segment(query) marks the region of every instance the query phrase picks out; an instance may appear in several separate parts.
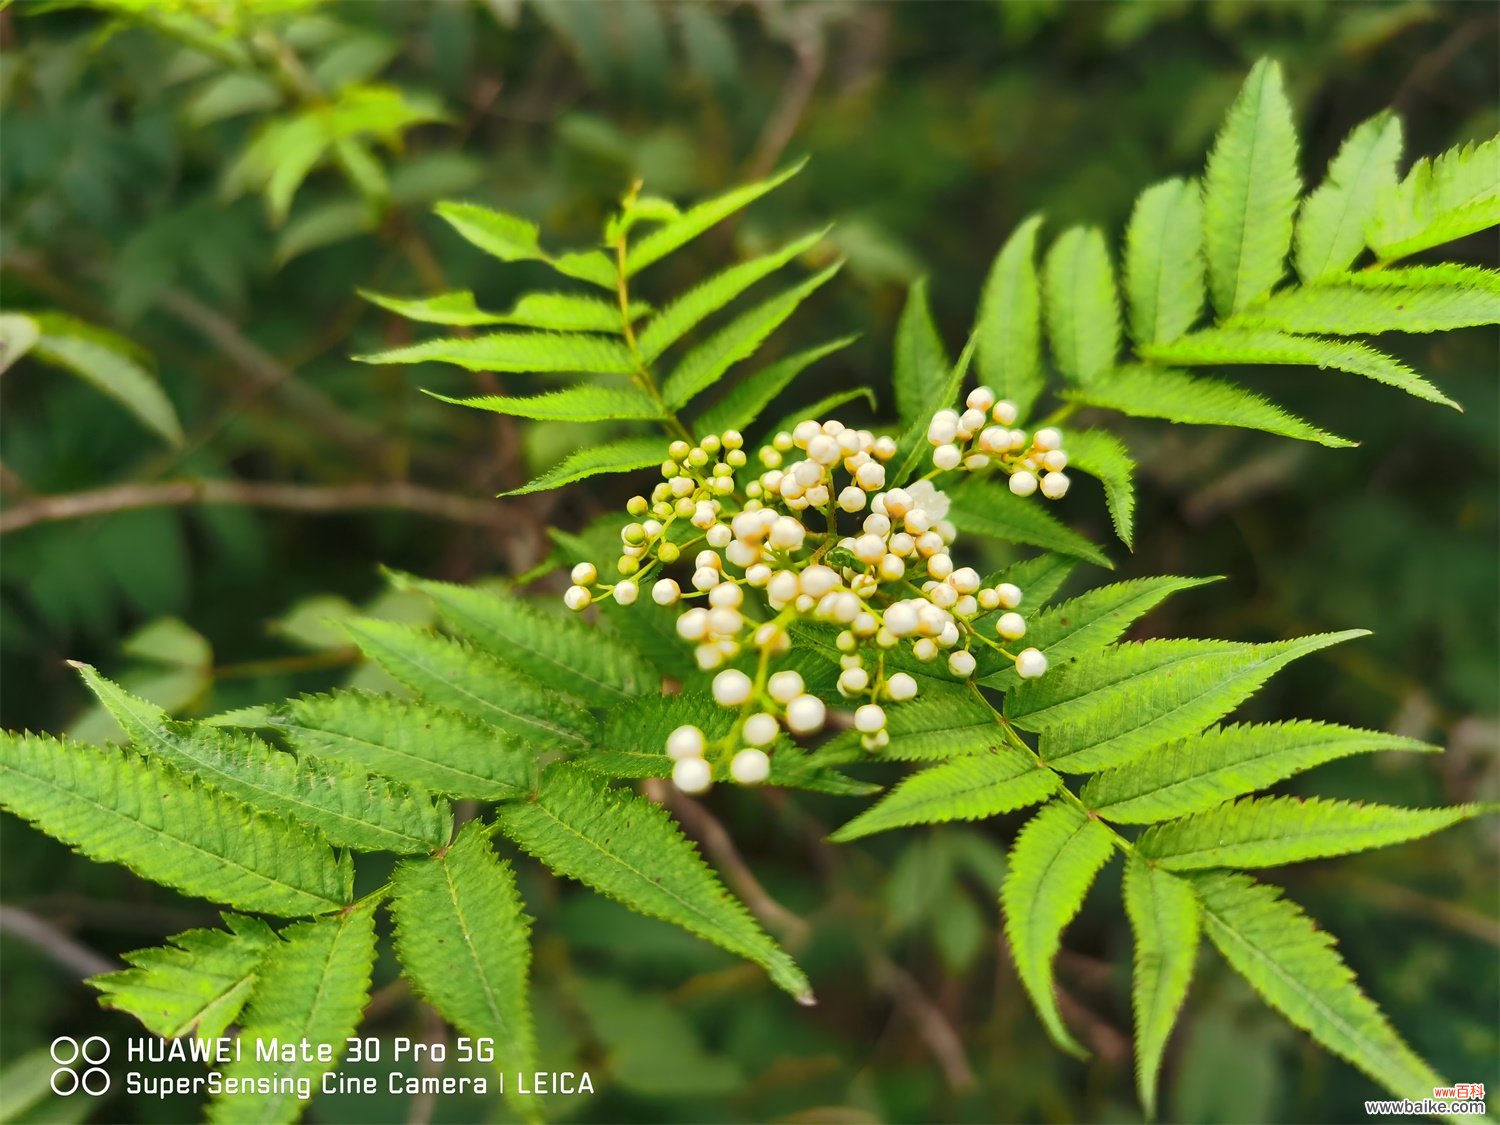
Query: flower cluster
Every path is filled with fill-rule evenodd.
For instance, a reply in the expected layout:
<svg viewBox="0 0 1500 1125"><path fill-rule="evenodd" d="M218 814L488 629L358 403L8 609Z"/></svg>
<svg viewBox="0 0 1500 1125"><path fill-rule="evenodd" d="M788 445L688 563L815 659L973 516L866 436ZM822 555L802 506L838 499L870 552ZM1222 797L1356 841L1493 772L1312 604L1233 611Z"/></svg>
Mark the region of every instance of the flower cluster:
<svg viewBox="0 0 1500 1125"><path fill-rule="evenodd" d="M841 661L837 690L854 708L851 722L868 750L888 743L886 708L917 696L918 680L898 667L903 659L937 663L961 680L974 674L980 645L1012 659L1022 679L1044 674L1048 661L1037 648L1009 649L1026 634L1021 589L1005 581L987 585L973 568L955 566L950 550L958 533L948 517L949 499L930 480L942 470L1008 471L1011 490L1022 496L1038 490L1055 499L1068 489L1059 433L1045 428L1030 436L1010 428L1017 410L982 387L969 395L965 412L939 411L929 427L936 469L910 486L887 488L887 466L898 450L893 439L831 420L802 422L757 451L753 470L737 431L672 443L652 495L632 497L626 508L635 520L622 529L617 581L603 584L593 563L578 563L564 601L577 611L604 597L630 606L646 585L655 604L682 608L675 625L703 670L714 672L713 699L737 714L729 733L710 742L698 727L681 726L666 740L676 785L687 792L703 792L712 783L713 762L726 762L733 780L756 785L771 776L770 750L782 735L814 735L827 721L826 707L796 671L773 668L799 628L820 627L833 636ZM743 656L750 671L733 666Z"/></svg>

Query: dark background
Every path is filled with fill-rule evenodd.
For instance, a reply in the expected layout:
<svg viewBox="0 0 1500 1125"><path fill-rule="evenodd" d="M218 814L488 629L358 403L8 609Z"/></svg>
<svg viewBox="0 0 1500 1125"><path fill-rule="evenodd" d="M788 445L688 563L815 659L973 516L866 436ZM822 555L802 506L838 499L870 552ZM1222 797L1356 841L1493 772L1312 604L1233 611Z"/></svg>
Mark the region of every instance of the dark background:
<svg viewBox="0 0 1500 1125"><path fill-rule="evenodd" d="M1496 8L1484 3L891 3L518 4L389 2L261 7L269 27L326 20L309 62L356 38L383 80L440 98L450 121L416 128L386 161L404 198L369 220L337 169L315 170L278 228L254 194L225 195L225 174L271 108L219 117L201 101L211 77L181 78L179 42L89 9L20 3L0 12L0 279L8 309L58 309L122 331L149 352L190 436L185 450L168 450L114 403L59 371L25 360L5 376L0 431L7 508L55 494L197 477L332 486L409 480L446 494L483 500L608 428L510 424L435 403L417 388L475 394L477 380L453 370L392 371L349 363L348 355L402 342L410 329L356 297L359 287L408 294L472 285L486 307L503 307L541 276L480 256L427 213L432 198L470 197L537 218L552 245L588 243L617 195L638 175L653 193L691 200L810 154L809 168L729 228L658 268L656 296L681 291L730 258L836 219L832 245L850 264L783 332L782 351L857 330L862 340L798 382L800 401L888 377L890 340L908 281L926 274L950 349L963 342L992 253L1030 211L1120 231L1135 193L1165 175L1197 175L1217 122L1256 56L1280 58L1303 131L1303 177L1315 181L1346 130L1387 105L1404 117L1408 159L1493 134L1500 122ZM535 913L542 1057L590 1066L599 1094L552 1104L556 1116L581 1120L1138 1120L1130 1073L1127 934L1115 879L1105 877L1066 936L1058 977L1095 1058L1078 1064L1048 1045L997 944L996 886L1011 823L898 833L829 854L812 841L853 811L848 801L726 795L714 804L767 889L810 924L798 955L819 987L820 1007L798 1011L705 945L533 873L523 890ZM1446 744L1443 757L1358 759L1324 767L1289 789L1422 805L1495 796L1497 736L1497 348L1493 329L1385 342L1466 407L1460 415L1338 373L1296 368L1251 373L1250 382L1297 413L1362 445L1335 451L1255 434L1114 420L1143 466L1135 554L1112 545L1120 578L1163 573L1230 575L1158 609L1137 632L1255 640L1365 625L1375 636L1322 654L1275 679L1244 716L1318 718L1399 731ZM356 605L400 615L422 611L384 594L377 563L459 581L520 572L545 556L547 523L575 529L628 493L606 484L499 504L468 521L343 507L302 514L250 506L150 507L30 527L1 540L2 725L111 737L64 659L84 659L178 712L202 715L347 680L352 659L322 622ZM1496 837L1492 821L1401 848L1282 873L1410 1041L1451 1080L1497 1082ZM106 959L216 918L210 909L79 859L9 817L0 822L5 906L55 927L77 947L1 935L0 1064L15 1065L57 1033L127 1035L133 1021L97 1011L76 954ZM1289 1029L1207 953L1166 1066L1163 1117L1184 1122L1355 1119L1374 1084ZM318 1120L466 1120L499 1108L394 1098L313 1107ZM431 1038L437 1030L381 964L369 1034ZM183 1110L114 1098L98 1120L169 1121ZM1083 490L1067 514L1108 543L1103 506ZM1492 232L1444 250L1447 258L1495 264ZM957 1033L956 1047L930 1031L933 1018ZM80 1114L81 1102L27 1111Z"/></svg>

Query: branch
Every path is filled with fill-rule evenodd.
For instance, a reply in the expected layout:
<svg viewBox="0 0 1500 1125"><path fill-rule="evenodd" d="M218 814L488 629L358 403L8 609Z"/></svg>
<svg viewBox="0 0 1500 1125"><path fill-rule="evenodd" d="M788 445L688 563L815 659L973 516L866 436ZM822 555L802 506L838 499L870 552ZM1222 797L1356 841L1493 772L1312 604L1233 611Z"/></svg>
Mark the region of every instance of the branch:
<svg viewBox="0 0 1500 1125"><path fill-rule="evenodd" d="M52 923L26 910L14 907L0 906L0 932L28 944L81 979L115 971L119 965L72 938Z"/></svg>
<svg viewBox="0 0 1500 1125"><path fill-rule="evenodd" d="M498 505L469 497L445 493L403 481L332 486L307 486L274 482L251 482L231 480L182 481L146 484L132 483L99 489L39 498L0 512L0 535L42 523L65 521L99 514L154 507L205 504L232 504L311 513L329 513L361 509L402 510L452 522L491 527L503 526L509 518Z"/></svg>

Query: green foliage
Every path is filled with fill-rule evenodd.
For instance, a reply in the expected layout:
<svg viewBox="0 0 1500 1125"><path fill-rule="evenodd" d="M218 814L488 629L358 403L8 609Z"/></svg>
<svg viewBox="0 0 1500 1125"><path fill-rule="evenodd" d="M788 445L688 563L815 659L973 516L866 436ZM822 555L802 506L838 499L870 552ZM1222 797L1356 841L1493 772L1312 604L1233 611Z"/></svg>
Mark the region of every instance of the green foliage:
<svg viewBox="0 0 1500 1125"><path fill-rule="evenodd" d="M895 336L892 378L892 386L898 419L904 427L924 427L936 411L948 406L949 396L943 395L946 374L953 366L932 317L926 279L921 279L910 287Z"/></svg>
<svg viewBox="0 0 1500 1125"><path fill-rule="evenodd" d="M1034 262L1037 236L1043 217L1034 215L1021 224L1002 247L991 268L981 299L978 332L978 368L981 379L1002 397L1015 403L1022 416L1028 416L1045 383L1041 367L1040 290Z"/></svg>
<svg viewBox="0 0 1500 1125"><path fill-rule="evenodd" d="M1070 382L1087 385L1113 369L1120 344L1118 296L1103 235L1098 229L1074 227L1062 233L1047 252L1043 272L1043 288L1049 342L1059 371Z"/></svg>
<svg viewBox="0 0 1500 1125"><path fill-rule="evenodd" d="M1382 193L1366 229L1367 241L1382 262L1395 260L1500 224L1500 137L1482 143L1456 148L1437 157L1419 159L1399 185Z"/></svg>
<svg viewBox="0 0 1500 1125"><path fill-rule="evenodd" d="M1157 1078L1169 1036L1187 994L1194 968L1201 929L1201 907L1189 884L1137 855L1131 855L1126 862L1124 880L1124 903L1134 938L1132 1002L1137 1036L1136 1057L1138 1092L1148 1120L1155 1116Z"/></svg>

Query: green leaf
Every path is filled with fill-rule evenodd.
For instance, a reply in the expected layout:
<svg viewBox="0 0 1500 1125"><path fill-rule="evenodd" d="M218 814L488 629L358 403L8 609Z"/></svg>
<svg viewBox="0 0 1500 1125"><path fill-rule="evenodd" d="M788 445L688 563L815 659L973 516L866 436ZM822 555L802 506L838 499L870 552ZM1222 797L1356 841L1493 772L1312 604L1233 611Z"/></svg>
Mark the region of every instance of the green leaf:
<svg viewBox="0 0 1500 1125"><path fill-rule="evenodd" d="M1114 367L1120 344L1119 304L1113 273L1103 234L1096 228L1072 227L1059 236L1046 255L1043 268L1043 285L1048 336L1058 369L1071 383L1090 384Z"/></svg>
<svg viewBox="0 0 1500 1125"><path fill-rule="evenodd" d="M566 373L630 375L637 369L633 359L622 343L597 336L566 333L533 332L529 333L501 333L465 338L442 338L372 354L351 357L358 362L378 364L450 363L470 370L512 373Z"/></svg>
<svg viewBox="0 0 1500 1125"><path fill-rule="evenodd" d="M523 670L544 685L594 704L604 705L659 689L659 677L633 649L578 617L549 614L520 599L469 586L393 575L397 589L417 589L434 599L443 623L492 655Z"/></svg>
<svg viewBox="0 0 1500 1125"><path fill-rule="evenodd" d="M798 173L805 164L805 159L765 180L739 187L693 207L676 218L663 224L641 239L627 251L625 275L629 277L679 248L732 214L740 210Z"/></svg>
<svg viewBox="0 0 1500 1125"><path fill-rule="evenodd" d="M652 362L708 316L727 305L758 281L805 253L823 239L829 227L800 238L777 251L733 266L715 275L690 291L668 306L645 326L638 338L638 350L644 362Z"/></svg>
<svg viewBox="0 0 1500 1125"><path fill-rule="evenodd" d="M1053 554L1045 554L1011 564L987 576L983 584L991 587L1001 582L1009 582L1019 587L1024 595L1021 604L1029 609L1039 608L1051 600L1071 575L1077 564L1075 560ZM988 615L975 619L984 623L987 628L993 628L993 622ZM991 616L996 618L1004 611L996 609Z"/></svg>
<svg viewBox="0 0 1500 1125"><path fill-rule="evenodd" d="M292 1047L304 1043L333 1047L333 1061L318 1061L315 1052L290 1062L279 1058L260 1062L253 1048L223 1069L224 1084L277 1080L275 1092L253 1095L223 1093L209 1102L208 1119L216 1123L288 1123L296 1121L306 1107L294 1091L301 1080L318 1089L321 1076L338 1066L348 1039L355 1032L366 1004L376 949L374 919L375 899L345 913L287 928L281 941L267 955L239 1034L245 1044L268 1043L273 1039Z"/></svg>
<svg viewBox="0 0 1500 1125"><path fill-rule="evenodd" d="M18 360L28 353L40 338L40 326L34 317L17 313L0 313L0 375L7 370Z"/></svg>
<svg viewBox="0 0 1500 1125"><path fill-rule="evenodd" d="M1201 315L1205 294L1201 190L1196 182L1173 178L1146 189L1136 201L1126 233L1124 272L1132 337L1140 344L1165 343L1183 335Z"/></svg>
<svg viewBox="0 0 1500 1125"><path fill-rule="evenodd" d="M1205 930L1226 961L1277 1011L1336 1055L1348 1061L1398 1096L1415 1099L1428 1098L1442 1079L1403 1042L1374 1003L1361 990L1337 950L1334 940L1277 890L1239 874L1209 873L1192 877L1192 885L1203 906Z"/></svg>
<svg viewBox="0 0 1500 1125"><path fill-rule="evenodd" d="M363 851L426 852L447 842L452 830L452 814L448 804L381 777L311 756L298 759L244 733L171 720L166 712L147 701L131 695L87 665L75 665L90 688L142 753L210 784L261 811L318 829L332 844Z"/></svg>
<svg viewBox="0 0 1500 1125"><path fill-rule="evenodd" d="M359 295L372 303L407 319L422 322L458 326L488 325L507 322L504 315L479 309L472 292L467 290L447 292L425 298L401 298L359 289Z"/></svg>
<svg viewBox="0 0 1500 1125"><path fill-rule="evenodd" d="M1028 617L1024 644L1041 649L1051 668L1058 668L1066 661L1106 647L1116 641L1128 627L1174 593L1210 583L1217 579L1166 576L1133 580L1098 587L1080 596ZM1022 683L1010 662L996 654L994 659L980 664L982 674L987 663L1001 669L979 679L986 686L1008 691Z"/></svg>
<svg viewBox="0 0 1500 1125"><path fill-rule="evenodd" d="M1135 942L1132 993L1136 1033L1136 1070L1139 1095L1147 1120L1155 1119L1156 1089L1162 1058L1178 1013L1186 997L1193 974L1201 928L1201 907L1191 887L1180 878L1152 866L1138 855L1130 855L1125 868L1124 899Z"/></svg>
<svg viewBox="0 0 1500 1125"><path fill-rule="evenodd" d="M1397 735L1308 721L1273 724L1234 725L1211 729L1165 748L1123 768L1104 771L1091 777L1080 794L1084 802L1106 819L1119 823L1151 823L1212 809L1231 799L1263 788L1324 763L1356 754L1388 750L1435 752L1441 748Z"/></svg>
<svg viewBox="0 0 1500 1125"><path fill-rule="evenodd" d="M799 421L806 419L824 420L831 411L856 400L864 399L871 413L877 409L877 401L874 391L866 385L836 392L803 407L780 419L766 428L768 434L792 430Z"/></svg>
<svg viewBox="0 0 1500 1125"><path fill-rule="evenodd" d="M529 997L530 923L517 890L511 865L496 858L482 823L470 821L445 853L430 860L403 860L392 877L392 906L397 954L416 991L456 1028L474 1038L491 1038L495 1043L495 1065L510 1073L530 1073L536 1066L536 1043Z"/></svg>
<svg viewBox="0 0 1500 1125"><path fill-rule="evenodd" d="M441 637L420 628L369 618L357 618L341 623L364 654L396 679L437 706L452 708L525 740L535 748L589 744L595 725L591 716L571 702L510 665L458 641Z"/></svg>
<svg viewBox="0 0 1500 1125"><path fill-rule="evenodd" d="M4 807L91 859L126 866L143 878L238 909L289 917L340 909L351 895L353 870L347 854L338 859L320 834L258 811L167 766L146 762L132 754L28 734L0 733L0 776Z"/></svg>
<svg viewBox="0 0 1500 1125"><path fill-rule="evenodd" d="M1284 289L1235 319L1237 324L1334 335L1435 332L1500 322L1500 272L1479 267L1448 264L1387 269L1329 276L1317 284Z"/></svg>
<svg viewBox="0 0 1500 1125"><path fill-rule="evenodd" d="M278 940L274 932L259 919L225 913L228 930L193 929L172 937L166 945L138 950L123 955L130 968L89 978L87 982L101 993L100 1006L131 1013L151 1032L169 1040L191 1035L203 1040L218 1039L237 1017L255 983L266 953Z"/></svg>
<svg viewBox="0 0 1500 1125"><path fill-rule="evenodd" d="M911 283L897 328L894 349L893 387L898 417L903 427L926 427L937 410L951 404L943 397L952 364L932 316L926 278Z"/></svg>
<svg viewBox="0 0 1500 1125"><path fill-rule="evenodd" d="M1016 748L1004 746L991 750L984 750L933 766L907 778L887 796L831 834L829 840L842 843L882 831L911 825L983 819L1038 803L1053 794L1061 784L1059 776Z"/></svg>
<svg viewBox="0 0 1500 1125"><path fill-rule="evenodd" d="M1285 95L1279 64L1264 59L1256 63L1230 109L1208 159L1203 197L1207 264L1213 304L1222 317L1239 312L1268 294L1283 276L1301 184L1297 170L1298 144L1291 108Z"/></svg>
<svg viewBox="0 0 1500 1125"><path fill-rule="evenodd" d="M1478 806L1414 809L1311 798L1277 797L1248 797L1227 805L1147 829L1137 842L1140 854L1171 870L1187 870L1220 867L1266 867L1364 851L1424 837L1478 815Z"/></svg>
<svg viewBox="0 0 1500 1125"><path fill-rule="evenodd" d="M1111 566L1109 560L1098 548L1043 509L1035 499L1017 497L1004 486L990 481L972 480L962 484L950 493L951 504L949 517L960 531L1039 547L1080 558L1106 568Z"/></svg>
<svg viewBox="0 0 1500 1125"><path fill-rule="evenodd" d="M183 444L184 436L175 409L156 380L138 360L139 352L132 343L112 333L59 314L45 313L32 318L40 334L29 350L39 359L75 374L126 408L145 426L175 446Z"/></svg>
<svg viewBox="0 0 1500 1125"><path fill-rule="evenodd" d="M1305 284L1315 282L1346 271L1365 249L1365 230L1383 196L1396 190L1397 166L1403 144L1401 120L1387 111L1364 121L1350 132L1332 161L1322 184L1305 198L1297 219L1295 260L1298 272Z"/></svg>
<svg viewBox="0 0 1500 1125"><path fill-rule="evenodd" d="M648 395L630 386L612 387L580 384L557 391L535 396L488 395L464 398L455 398L429 391L423 392L440 401L510 416L544 420L584 422L620 420L656 420L663 417L662 407Z"/></svg>
<svg viewBox="0 0 1500 1125"><path fill-rule="evenodd" d="M663 439L655 437L635 437L620 439L578 449L556 465L522 487L498 495L505 497L549 490L598 475L630 472L661 464L664 459Z"/></svg>
<svg viewBox="0 0 1500 1125"><path fill-rule="evenodd" d="M1135 465L1127 449L1119 439L1103 429L1069 432L1065 441L1070 464L1099 479L1104 488L1106 502L1116 534L1127 547L1132 546L1135 499L1133 485Z"/></svg>
<svg viewBox="0 0 1500 1125"><path fill-rule="evenodd" d="M1092 883L1113 852L1111 831L1073 806L1058 801L1045 807L1024 826L1009 855L1009 869L1001 890L1006 932L1019 976L1055 1045L1080 1058L1087 1054L1068 1032L1058 1010L1053 986L1052 963L1060 947L1062 930L1077 914Z"/></svg>
<svg viewBox="0 0 1500 1125"><path fill-rule="evenodd" d="M840 261L793 288L767 300L739 317L687 352L663 385L663 394L669 406L678 408L715 383L730 367L754 354L769 335L793 314L805 299L835 275L843 267Z"/></svg>
<svg viewBox="0 0 1500 1125"><path fill-rule="evenodd" d="M1108 379L1087 388L1063 391L1063 397L1080 404L1114 410L1132 416L1164 419L1179 424L1216 425L1249 428L1336 448L1351 447L1357 444L1316 427L1258 395L1228 382L1191 375L1178 371L1140 366L1119 369Z"/></svg>
<svg viewBox="0 0 1500 1125"><path fill-rule="evenodd" d="M1380 261L1392 261L1500 224L1500 135L1484 142L1455 148L1431 160L1418 160L1398 187L1382 193L1375 213L1364 232Z"/></svg>
<svg viewBox="0 0 1500 1125"><path fill-rule="evenodd" d="M1035 263L1035 244L1043 217L1034 214L1023 221L1009 237L993 262L981 297L977 331L977 358L980 381L992 388L1000 399L1014 402L1022 419L1027 418L1044 385L1041 358L1040 292Z"/></svg>
<svg viewBox="0 0 1500 1125"><path fill-rule="evenodd" d="M508 323L531 328L567 332L602 332L621 335L625 328L618 301L566 293L539 293L524 294L503 320ZM650 306L642 302L631 302L628 308L631 323L650 311Z"/></svg>
<svg viewBox="0 0 1500 1125"><path fill-rule="evenodd" d="M889 709L886 728L890 738L890 743L877 754L879 758L897 760L936 760L989 751L1000 753L1005 743L1004 735L988 705L971 692L937 684L924 684L922 693L915 699ZM860 732L849 730L832 739L818 752L840 760L858 760L867 756L860 744Z"/></svg>
<svg viewBox="0 0 1500 1125"><path fill-rule="evenodd" d="M375 694L341 691L326 695L304 696L287 703L273 721L297 747L439 793L483 800L503 800L527 794L535 787L537 754L527 743L451 709Z"/></svg>
<svg viewBox="0 0 1500 1125"><path fill-rule="evenodd" d="M501 807L496 816L497 825L512 841L559 874L573 878L643 914L671 922L765 968L773 981L804 1003L813 1002L807 979L789 957L763 932L745 908L729 894L663 808L568 767L557 764L544 772L534 801Z"/></svg>
<svg viewBox="0 0 1500 1125"><path fill-rule="evenodd" d="M1209 329L1182 338L1171 344L1142 348L1143 356L1155 362L1189 366L1239 364L1312 365L1354 373L1397 388L1415 396L1459 409L1457 404L1400 361L1363 343L1294 335L1267 329L1224 328Z"/></svg>
<svg viewBox="0 0 1500 1125"><path fill-rule="evenodd" d="M891 464L897 466L893 473L887 465L887 485L909 481L930 457L932 448L926 437L931 419L919 418L905 428L898 441L898 448L902 451ZM972 332L963 350L947 376L941 390L935 397L939 403L956 403L977 347L977 334Z"/></svg>
<svg viewBox="0 0 1500 1125"><path fill-rule="evenodd" d="M753 423L761 414L800 373L813 363L827 355L844 348L856 340L858 336L847 336L781 359L738 382L720 399L701 414L692 424L693 431L698 435L719 434L731 429L744 429Z"/></svg>
<svg viewBox="0 0 1500 1125"><path fill-rule="evenodd" d="M471 203L444 201L435 205L434 212L449 224L465 239L485 252L503 261L545 260L546 256L540 247L538 229L535 223L514 215Z"/></svg>
<svg viewBox="0 0 1500 1125"><path fill-rule="evenodd" d="M1050 766L1068 773L1091 772L1128 763L1155 747L1201 730L1249 698L1275 671L1301 656L1369 632L1350 630L1263 644L1186 640L1159 640L1123 645L1050 670L1042 678L1025 682L1006 695L1005 713L1017 726L1042 734L1040 753Z"/></svg>
<svg viewBox="0 0 1500 1125"><path fill-rule="evenodd" d="M564 275L589 282L612 292L617 290L617 265L614 259L599 250L588 250L563 253L549 261L553 268Z"/></svg>

